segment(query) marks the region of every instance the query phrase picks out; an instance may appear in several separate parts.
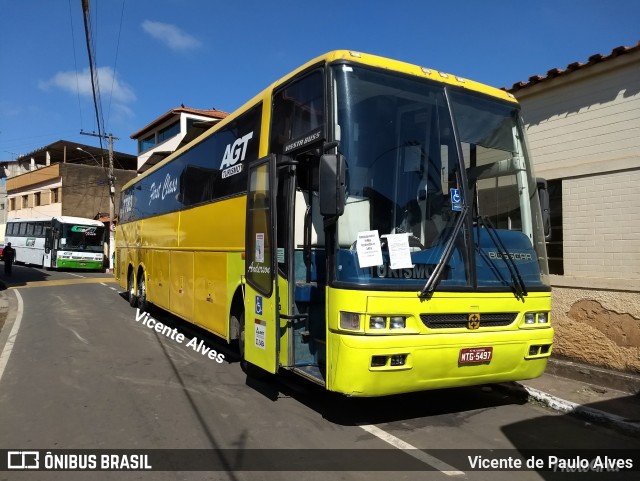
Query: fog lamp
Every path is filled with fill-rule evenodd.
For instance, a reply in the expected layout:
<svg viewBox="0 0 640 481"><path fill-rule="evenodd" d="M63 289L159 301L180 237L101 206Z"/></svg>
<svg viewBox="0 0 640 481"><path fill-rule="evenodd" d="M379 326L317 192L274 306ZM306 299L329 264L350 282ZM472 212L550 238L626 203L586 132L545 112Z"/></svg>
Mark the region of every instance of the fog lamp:
<svg viewBox="0 0 640 481"><path fill-rule="evenodd" d="M372 329L384 329L386 326L386 318L381 316L371 316L370 321L369 327Z"/></svg>
<svg viewBox="0 0 640 481"><path fill-rule="evenodd" d="M525 324L535 324L536 321L534 313L526 313L525 316Z"/></svg>
<svg viewBox="0 0 640 481"><path fill-rule="evenodd" d="M399 316L392 316L394 317L390 317L390 329L402 329L406 327L406 321L405 317Z"/></svg>
<svg viewBox="0 0 640 481"><path fill-rule="evenodd" d="M381 367L386 365L387 357L385 356L372 356L371 363L371 367Z"/></svg>
<svg viewBox="0 0 640 481"><path fill-rule="evenodd" d="M390 365L393 366L401 366L405 364L406 355L402 354L400 355L395 355L391 356L390 361Z"/></svg>

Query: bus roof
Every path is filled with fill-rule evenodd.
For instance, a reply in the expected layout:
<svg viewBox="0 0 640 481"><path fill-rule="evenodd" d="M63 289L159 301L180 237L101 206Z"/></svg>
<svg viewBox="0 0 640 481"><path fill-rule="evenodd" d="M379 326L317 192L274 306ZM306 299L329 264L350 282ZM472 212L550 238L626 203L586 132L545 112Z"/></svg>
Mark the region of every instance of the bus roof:
<svg viewBox="0 0 640 481"><path fill-rule="evenodd" d="M276 82L272 86L280 84L304 70L323 61L329 64L342 61L361 64L430 79L438 82L456 86L478 92L517 104L517 101L513 95L503 90L465 78L433 69L375 55L349 50L335 50L320 56L310 61Z"/></svg>
<svg viewBox="0 0 640 481"><path fill-rule="evenodd" d="M209 136L258 103L266 94L300 73L312 67L323 63L330 64L337 62L346 62L374 67L402 73L432 80L440 83L452 85L491 96L498 99L516 104L518 103L514 96L506 91L464 78L443 72L396 60L351 50L335 50L314 58L271 84L225 118L218 122L207 131L173 153L141 175L136 177L125 184L120 190L123 191L168 163L179 154L191 148L196 142Z"/></svg>

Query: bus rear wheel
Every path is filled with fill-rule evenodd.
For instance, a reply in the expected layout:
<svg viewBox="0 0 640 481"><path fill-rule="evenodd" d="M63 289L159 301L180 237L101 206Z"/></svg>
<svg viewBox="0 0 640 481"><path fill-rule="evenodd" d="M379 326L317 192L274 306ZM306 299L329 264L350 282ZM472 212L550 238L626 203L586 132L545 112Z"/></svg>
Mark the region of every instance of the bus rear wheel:
<svg viewBox="0 0 640 481"><path fill-rule="evenodd" d="M138 303L137 297L136 296L135 289L134 276L133 271L130 271L129 275L128 276L127 286L128 294L128 299L131 307L136 307Z"/></svg>

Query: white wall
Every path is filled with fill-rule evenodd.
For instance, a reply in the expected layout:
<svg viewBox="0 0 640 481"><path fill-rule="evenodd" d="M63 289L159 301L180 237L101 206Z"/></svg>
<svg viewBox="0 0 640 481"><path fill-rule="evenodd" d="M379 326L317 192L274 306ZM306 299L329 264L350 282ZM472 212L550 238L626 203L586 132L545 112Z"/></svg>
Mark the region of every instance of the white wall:
<svg viewBox="0 0 640 481"><path fill-rule="evenodd" d="M633 52L514 92L522 106L536 175L550 179L562 179L564 278L561 282L568 286L630 290L640 289L640 162L640 52Z"/></svg>

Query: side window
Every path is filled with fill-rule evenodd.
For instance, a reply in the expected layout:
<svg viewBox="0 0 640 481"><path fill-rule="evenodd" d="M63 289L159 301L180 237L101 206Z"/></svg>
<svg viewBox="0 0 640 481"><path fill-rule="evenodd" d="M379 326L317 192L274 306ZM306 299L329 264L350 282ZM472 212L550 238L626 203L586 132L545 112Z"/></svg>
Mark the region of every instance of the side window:
<svg viewBox="0 0 640 481"><path fill-rule="evenodd" d="M322 70L316 70L299 79L288 84L282 89L275 92L273 100L273 115L271 135L271 152L278 154L289 154L295 151L304 151L310 146L322 140L326 137L324 129L325 112L324 89L324 75Z"/></svg>
<svg viewBox="0 0 640 481"><path fill-rule="evenodd" d="M26 234L27 224L28 223L20 223L19 226L20 224L19 234L20 236L24 236Z"/></svg>
<svg viewBox="0 0 640 481"><path fill-rule="evenodd" d="M120 221L126 222L176 211L185 208L241 194L246 191L247 183L246 164L258 158L262 109L262 103L243 114L165 165L140 180L122 193L120 203Z"/></svg>
<svg viewBox="0 0 640 481"><path fill-rule="evenodd" d="M258 159L259 151L262 109L261 103L228 124L183 155L182 159L184 166L180 181L180 189L184 206L190 206L213 201L240 194L246 191L247 183L246 167L250 162Z"/></svg>
<svg viewBox="0 0 640 481"><path fill-rule="evenodd" d="M27 230L26 232L27 236L33 236L34 234L34 230L35 224L31 222L30 221L27 225Z"/></svg>

